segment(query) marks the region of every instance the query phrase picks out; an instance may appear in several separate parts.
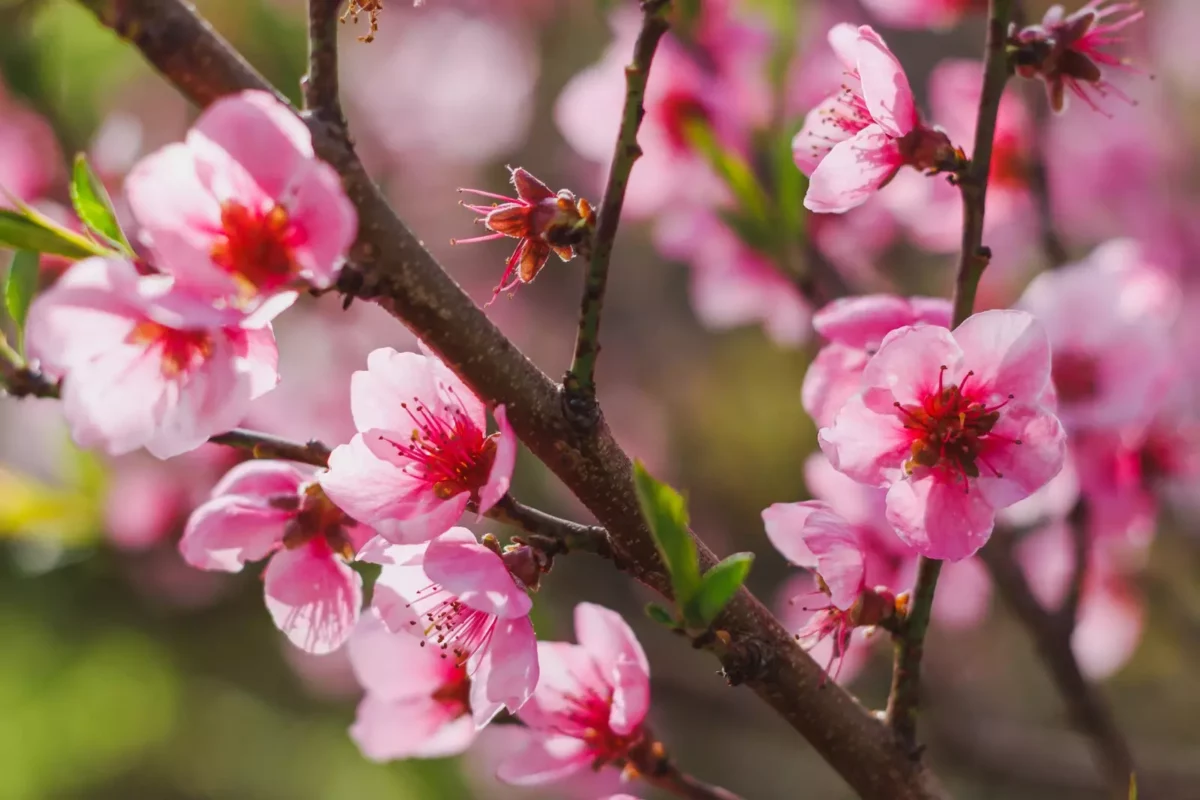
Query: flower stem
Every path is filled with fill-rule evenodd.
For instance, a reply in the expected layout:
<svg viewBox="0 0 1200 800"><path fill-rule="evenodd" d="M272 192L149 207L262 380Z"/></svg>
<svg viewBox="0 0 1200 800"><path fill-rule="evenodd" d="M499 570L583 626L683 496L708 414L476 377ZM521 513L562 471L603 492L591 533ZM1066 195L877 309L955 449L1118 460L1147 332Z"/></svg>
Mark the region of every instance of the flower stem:
<svg viewBox="0 0 1200 800"><path fill-rule="evenodd" d="M984 74L971 162L959 177L958 183L962 196L964 218L960 259L954 292L952 327L957 327L973 313L978 284L990 259L990 252L982 243L987 191L993 145L1000 103L1011 70L1006 51L1007 31L1015 0L990 0L989 7ZM921 556L905 623L896 642L892 685L887 708L887 720L903 744L912 751L916 748L916 729L921 663L941 562Z"/></svg>
<svg viewBox="0 0 1200 800"><path fill-rule="evenodd" d="M589 258L573 361L563 383L572 407L578 407L585 417L595 418L595 366L599 350L598 336L611 256L626 191L634 162L643 154L636 137L645 111L643 103L651 65L659 42L669 26L666 16L671 0L642 0L643 23L635 44L632 62L625 68L626 90L624 106L613 157L594 233L589 244L581 249Z"/></svg>

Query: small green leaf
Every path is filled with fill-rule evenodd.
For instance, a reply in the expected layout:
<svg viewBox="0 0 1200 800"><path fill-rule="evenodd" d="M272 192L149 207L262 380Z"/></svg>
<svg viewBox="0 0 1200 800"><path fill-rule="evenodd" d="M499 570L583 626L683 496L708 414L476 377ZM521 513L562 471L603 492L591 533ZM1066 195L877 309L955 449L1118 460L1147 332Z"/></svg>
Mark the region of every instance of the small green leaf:
<svg viewBox="0 0 1200 800"><path fill-rule="evenodd" d="M652 620L662 625L674 628L677 624L676 619L670 611L659 604L651 602L645 608L646 615Z"/></svg>
<svg viewBox="0 0 1200 800"><path fill-rule="evenodd" d="M23 332L29 307L36 292L39 272L39 257L37 253L26 250L19 250L14 255L5 281L4 290L5 306L17 329L18 350L24 355Z"/></svg>
<svg viewBox="0 0 1200 800"><path fill-rule="evenodd" d="M110 251L57 224L30 208L20 210L0 209L0 247L60 255L74 260L96 255L106 255Z"/></svg>
<svg viewBox="0 0 1200 800"><path fill-rule="evenodd" d="M634 473L635 485L640 505L671 578L677 606L683 608L700 584L700 573L696 547L688 528L688 518L684 498L670 487L651 476L640 462L635 462Z"/></svg>
<svg viewBox="0 0 1200 800"><path fill-rule="evenodd" d="M703 575L698 589L685 609L684 619L689 625L698 628L708 628L720 614L744 582L751 568L754 558L753 553L744 552L734 554L721 561Z"/></svg>
<svg viewBox="0 0 1200 800"><path fill-rule="evenodd" d="M76 156L70 190L70 196L76 212L82 222L91 230L112 246L122 249L127 253L132 253L132 248L120 227L109 194L88 163L85 155L81 153Z"/></svg>
<svg viewBox="0 0 1200 800"><path fill-rule="evenodd" d="M686 121L684 130L686 139L704 158L730 189L738 203L739 209L749 216L765 220L768 216L769 203L766 193L751 167L739 153L724 148L717 139L714 131L707 121L700 117Z"/></svg>
<svg viewBox="0 0 1200 800"><path fill-rule="evenodd" d="M1129 800L1138 800L1138 788L1137 784L1136 773L1130 773L1129 794L1128 796Z"/></svg>

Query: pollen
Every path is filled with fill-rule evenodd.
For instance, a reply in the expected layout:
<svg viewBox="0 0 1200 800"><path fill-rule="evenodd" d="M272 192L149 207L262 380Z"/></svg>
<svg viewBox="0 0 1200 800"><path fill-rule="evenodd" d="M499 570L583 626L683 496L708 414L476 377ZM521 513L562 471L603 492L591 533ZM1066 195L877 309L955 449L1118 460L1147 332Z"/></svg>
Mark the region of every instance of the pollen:
<svg viewBox="0 0 1200 800"><path fill-rule="evenodd" d="M243 294L249 296L276 289L293 278L298 269L293 253L295 234L286 209L277 204L266 210L253 209L235 202L226 202L221 209L221 231L210 255L215 263L234 278Z"/></svg>

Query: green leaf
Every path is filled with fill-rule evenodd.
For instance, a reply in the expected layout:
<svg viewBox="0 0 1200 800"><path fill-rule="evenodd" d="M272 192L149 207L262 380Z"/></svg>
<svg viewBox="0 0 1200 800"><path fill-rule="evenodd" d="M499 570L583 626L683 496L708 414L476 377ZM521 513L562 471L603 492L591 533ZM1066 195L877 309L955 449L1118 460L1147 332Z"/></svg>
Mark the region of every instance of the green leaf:
<svg viewBox="0 0 1200 800"><path fill-rule="evenodd" d="M669 610L658 604L651 602L646 605L645 610L646 615L652 620L662 625L674 628L677 624L675 617Z"/></svg>
<svg viewBox="0 0 1200 800"><path fill-rule="evenodd" d="M751 568L754 558L753 553L744 552L731 555L717 564L704 575L698 589L686 608L684 616L689 625L699 628L708 628L720 614L744 582Z"/></svg>
<svg viewBox="0 0 1200 800"><path fill-rule="evenodd" d="M1130 773L1129 794L1128 796L1129 800L1138 800L1138 788L1137 784L1136 773Z"/></svg>
<svg viewBox="0 0 1200 800"><path fill-rule="evenodd" d="M738 203L740 210L753 217L764 220L768 219L769 199L751 167L741 155L725 148L718 142L711 126L702 118L694 118L685 123L685 138L704 158L730 189Z"/></svg>
<svg viewBox="0 0 1200 800"><path fill-rule="evenodd" d="M18 350L23 354L23 331L29 307L36 292L39 272L39 257L37 253L26 250L19 250L14 255L4 285L4 299L6 308L17 329Z"/></svg>
<svg viewBox="0 0 1200 800"><path fill-rule="evenodd" d="M683 609L700 584L700 573L696 547L688 528L688 518L684 498L669 486L657 480L648 473L639 460L634 467L634 481L640 505L671 578L677 606Z"/></svg>
<svg viewBox="0 0 1200 800"><path fill-rule="evenodd" d="M81 153L76 156L70 189L70 196L76 212L82 222L106 242L132 255L132 248L120 227L109 194L88 163L85 155Z"/></svg>
<svg viewBox="0 0 1200 800"><path fill-rule="evenodd" d="M20 210L0 209L0 247L58 255L73 259L80 259L96 255L105 255L109 253L107 249L55 223L32 209L27 207Z"/></svg>

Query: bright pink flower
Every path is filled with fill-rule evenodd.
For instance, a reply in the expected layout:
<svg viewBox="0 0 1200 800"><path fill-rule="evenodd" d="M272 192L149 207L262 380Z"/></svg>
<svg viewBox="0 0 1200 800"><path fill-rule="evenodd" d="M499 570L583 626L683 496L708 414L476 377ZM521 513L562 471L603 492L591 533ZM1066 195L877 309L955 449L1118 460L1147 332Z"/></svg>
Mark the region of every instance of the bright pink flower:
<svg viewBox="0 0 1200 800"><path fill-rule="evenodd" d="M30 353L50 375L63 377L63 410L77 444L84 448L101 447L114 456L143 447L162 459L200 447L207 438L238 425L251 400L272 389L278 381L276 345L269 325L251 323L238 312L214 310L207 302L176 290L165 276L139 276L133 264L121 259L92 258L77 263L32 304L27 331Z"/></svg>
<svg viewBox="0 0 1200 800"><path fill-rule="evenodd" d="M818 426L830 426L843 404L858 391L863 369L890 332L901 327L924 324L948 327L951 319L950 303L942 298L917 297L907 298L881 294L838 299L826 305L813 316L813 326L827 342L808 368L802 389L802 404Z"/></svg>
<svg viewBox="0 0 1200 800"><path fill-rule="evenodd" d="M465 668L414 636L389 631L375 610L364 613L347 645L351 664L365 694L358 707L355 721L350 730L351 737L365 756L375 761L411 758L436 758L463 753L475 738L476 728L472 720L470 704L471 681Z"/></svg>
<svg viewBox="0 0 1200 800"><path fill-rule="evenodd" d="M321 289L332 284L356 232L356 215L335 171L315 156L309 131L292 111L267 92L248 91L216 101L200 115L184 143L171 144L143 159L130 173L125 184L130 206L141 228L142 237L157 257L156 267L174 276L179 284L240 307L256 307L278 291L294 287L299 278Z"/></svg>
<svg viewBox="0 0 1200 800"><path fill-rule="evenodd" d="M830 30L829 42L847 70L842 89L808 114L804 126L792 142L794 160L800 170L811 178L804 207L819 213L841 213L861 204L888 182L903 165L930 171L955 168L961 160L961 153L955 150L946 134L923 123L918 114L909 83L901 65L871 26L839 25Z"/></svg>
<svg viewBox="0 0 1200 800"><path fill-rule="evenodd" d="M214 487L211 500L194 510L179 545L187 563L202 569L237 572L247 563L271 557L263 575L266 605L273 619L293 644L311 653L326 653L337 649L349 637L358 618L362 600L361 577L347 564L374 533L345 516L324 494L308 469L283 461L249 461L235 467Z"/></svg>
<svg viewBox="0 0 1200 800"><path fill-rule="evenodd" d="M529 701L518 715L534 735L524 749L499 766L498 778L513 785L534 785L552 782L590 768L623 764L631 749L644 742L643 723L650 705L649 663L632 630L618 613L597 605L582 602L575 609L575 627L579 645L562 642L539 642L538 651L543 677Z"/></svg>
<svg viewBox="0 0 1200 800"><path fill-rule="evenodd" d="M1087 260L1041 274L1031 283L1017 305L1036 316L1049 337L1053 353L1052 379L1058 405L1058 415L1069 430L1144 424L1154 415L1178 373L1168 327L1170 320L1158 298L1146 296L1146 273L1155 269L1145 263L1135 242L1115 239L1094 251ZM1160 289L1150 288L1153 295L1161 294Z"/></svg>
<svg viewBox="0 0 1200 800"><path fill-rule="evenodd" d="M418 545L394 545L364 554L363 558L385 564L375 586L374 605L391 631L413 635L436 647L447 662L464 668L471 681L469 704L476 728L481 728L504 706L515 714L529 699L539 681L539 657L534 631L528 615L533 605L525 589L510 571L506 557L480 542L466 528L453 528L429 543Z"/></svg>
<svg viewBox="0 0 1200 800"><path fill-rule="evenodd" d="M437 357L382 348L368 355L367 370L354 373L351 380L351 406L357 433L349 444L336 447L330 459L330 470L319 479L331 498L353 517L373 526L385 537L396 543L418 543L435 538L455 524L472 500L482 515L507 492L515 463L516 441L501 405L493 411L500 431L487 436L485 407Z"/></svg>
<svg viewBox="0 0 1200 800"><path fill-rule="evenodd" d="M863 5L887 26L895 28L923 28L944 29L952 27L970 10L986 10L986 0L863 0Z"/></svg>
<svg viewBox="0 0 1200 800"><path fill-rule="evenodd" d="M888 487L887 516L900 538L925 556L956 561L973 554L991 535L996 510L1028 496L1058 473L1065 459L1065 436L1059 420L1042 404L1050 377L1050 349L1045 333L1030 314L1013 311L989 311L974 315L954 331L934 326L904 328L891 332L863 372L860 392L843 405L832 426L820 430L820 445L837 469L863 483Z"/></svg>

